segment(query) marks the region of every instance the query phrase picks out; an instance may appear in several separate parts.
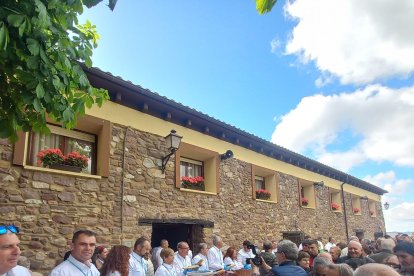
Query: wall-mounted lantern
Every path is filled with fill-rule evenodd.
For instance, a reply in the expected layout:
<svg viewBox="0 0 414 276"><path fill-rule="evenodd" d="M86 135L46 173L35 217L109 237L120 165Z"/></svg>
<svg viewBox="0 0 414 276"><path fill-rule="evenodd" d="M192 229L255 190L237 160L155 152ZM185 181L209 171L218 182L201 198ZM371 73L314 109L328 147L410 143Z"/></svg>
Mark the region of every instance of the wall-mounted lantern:
<svg viewBox="0 0 414 276"><path fill-rule="evenodd" d="M165 137L165 141L168 149L170 152L169 154L162 158L162 162L161 167L162 172L164 173L166 166L171 156L177 151L179 147L181 142L182 136L177 135L175 130L171 130L170 134Z"/></svg>
<svg viewBox="0 0 414 276"><path fill-rule="evenodd" d="M388 202L385 202L384 205L384 209L387 210L389 209L390 205Z"/></svg>

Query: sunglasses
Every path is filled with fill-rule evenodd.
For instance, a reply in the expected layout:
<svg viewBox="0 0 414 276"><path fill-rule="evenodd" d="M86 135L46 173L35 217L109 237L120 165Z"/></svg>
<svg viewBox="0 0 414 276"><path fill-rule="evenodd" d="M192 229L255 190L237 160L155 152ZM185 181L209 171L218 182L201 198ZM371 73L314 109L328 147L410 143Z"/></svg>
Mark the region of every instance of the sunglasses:
<svg viewBox="0 0 414 276"><path fill-rule="evenodd" d="M18 227L17 227L13 225L0 225L0 235L6 234L8 230L9 231L12 233L16 234L20 232Z"/></svg>

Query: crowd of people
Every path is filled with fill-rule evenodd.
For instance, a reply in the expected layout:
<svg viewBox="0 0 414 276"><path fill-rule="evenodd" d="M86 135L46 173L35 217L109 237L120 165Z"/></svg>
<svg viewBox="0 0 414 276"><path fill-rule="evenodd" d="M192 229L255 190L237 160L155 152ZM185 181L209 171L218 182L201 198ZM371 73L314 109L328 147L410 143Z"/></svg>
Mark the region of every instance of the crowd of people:
<svg viewBox="0 0 414 276"><path fill-rule="evenodd" d="M178 243L176 252L169 247L168 240L161 240L160 245L152 249L150 240L145 237L141 237L136 240L132 250L128 247L123 245L115 245L109 248L103 245L97 246L95 233L89 230L79 230L73 234L70 250L62 262L51 271L50 276L57 276L76 275L83 276L183 276L191 273L203 275L212 274L242 276L246 275L257 276L286 276L290 275L305 276L311 275L315 276L382 275L386 276L401 275L414 275L414 243L408 235L400 234L395 237L386 236L373 241L352 236L347 243L336 243L333 238L329 238L327 243L323 246L321 239L313 239L308 236L298 246L290 240L272 241L267 241L259 248L248 241L244 241L240 249L233 247L225 247L221 236L213 236L211 248L207 243L200 243L193 255L187 242L183 241ZM0 275L15 276L27 276L32 274L26 267L18 265L20 254L20 241L18 237L19 229L13 225L0 225Z"/></svg>

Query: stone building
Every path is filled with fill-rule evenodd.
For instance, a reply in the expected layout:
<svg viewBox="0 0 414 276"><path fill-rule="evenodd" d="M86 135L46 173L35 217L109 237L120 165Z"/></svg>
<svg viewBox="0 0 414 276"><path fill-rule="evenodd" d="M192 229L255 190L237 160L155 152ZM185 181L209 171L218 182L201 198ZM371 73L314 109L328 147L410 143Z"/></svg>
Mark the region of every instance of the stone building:
<svg viewBox="0 0 414 276"><path fill-rule="evenodd" d="M0 209L1 223L14 223L21 227L22 254L30 259L33 270L46 273L60 261L67 250L73 232L83 227L98 232L98 243L111 245L120 244L132 245L137 237L144 235L150 238L155 247L162 238L167 238L173 247L180 240L187 240L192 247L202 241L211 242L212 234L222 235L225 244L239 247L246 238L258 245L267 240L291 239L297 242L306 234L326 240L329 236L345 241L347 234L373 238L382 234L385 229L380 199L385 190L283 148L105 72L90 68L86 73L94 86L108 89L111 99L101 108L92 108L85 117L80 119L75 130L65 130L50 121L52 137L22 132L19 140L14 146L6 140L0 140ZM76 149L92 157L83 172L74 172L61 168L46 168L38 165L36 154L46 147L60 147L64 151ZM166 164L165 171L161 170L162 159L170 152L164 138L173 129L183 138L179 148ZM190 186L183 187L181 179L183 175L190 176L202 175L204 179L202 190L195 190ZM256 192L263 189L270 192L270 198L260 199ZM230 150L234 157L226 158L223 154Z"/></svg>

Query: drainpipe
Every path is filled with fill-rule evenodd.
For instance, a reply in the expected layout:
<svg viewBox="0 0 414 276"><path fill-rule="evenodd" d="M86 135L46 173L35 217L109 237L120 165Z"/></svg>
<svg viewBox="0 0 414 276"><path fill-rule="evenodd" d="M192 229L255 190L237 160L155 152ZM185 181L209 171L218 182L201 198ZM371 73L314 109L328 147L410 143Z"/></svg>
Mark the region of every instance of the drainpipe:
<svg viewBox="0 0 414 276"><path fill-rule="evenodd" d="M122 163L121 188L121 208L120 213L121 219L121 236L123 233L123 221L124 221L123 217L123 213L124 199L123 200L124 194L124 185L125 167L125 161L126 147L126 143L128 131L130 128L131 127L127 127L124 138L123 145Z"/></svg>
<svg viewBox="0 0 414 276"><path fill-rule="evenodd" d="M344 219L346 234L347 241L349 240L349 236L348 225L346 209L345 199L343 186L345 185L348 180L348 174L346 177L346 182L343 182L341 185L341 192L343 208L344 215Z"/></svg>

